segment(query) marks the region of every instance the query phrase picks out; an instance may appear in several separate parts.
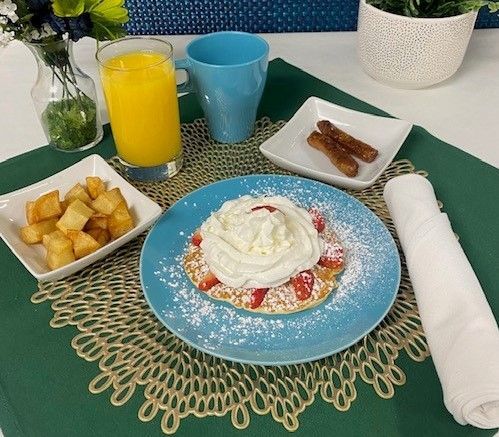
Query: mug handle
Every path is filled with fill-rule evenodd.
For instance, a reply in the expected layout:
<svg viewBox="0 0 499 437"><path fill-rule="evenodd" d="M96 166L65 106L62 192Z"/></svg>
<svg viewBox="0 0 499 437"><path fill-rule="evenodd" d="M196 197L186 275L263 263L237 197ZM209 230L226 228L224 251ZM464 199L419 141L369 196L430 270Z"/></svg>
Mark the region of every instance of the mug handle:
<svg viewBox="0 0 499 437"><path fill-rule="evenodd" d="M188 58L181 59L175 60L175 70L185 70L187 74L187 80L182 83L177 85L177 93L187 93L194 92L193 83L192 85L191 76L190 63Z"/></svg>

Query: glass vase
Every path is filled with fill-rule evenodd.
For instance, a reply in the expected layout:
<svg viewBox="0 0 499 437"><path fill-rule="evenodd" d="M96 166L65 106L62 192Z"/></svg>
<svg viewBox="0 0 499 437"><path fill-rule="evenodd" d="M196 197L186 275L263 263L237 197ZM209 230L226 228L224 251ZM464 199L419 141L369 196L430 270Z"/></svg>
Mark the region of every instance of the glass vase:
<svg viewBox="0 0 499 437"><path fill-rule="evenodd" d="M73 43L69 38L50 42L26 44L35 56L38 67L38 73L36 82L33 87L31 93L36 111L49 143L54 148L61 151L70 152L85 150L97 144L102 138L103 134L102 125L98 108L95 85L92 79L80 70L74 61L73 50Z"/></svg>

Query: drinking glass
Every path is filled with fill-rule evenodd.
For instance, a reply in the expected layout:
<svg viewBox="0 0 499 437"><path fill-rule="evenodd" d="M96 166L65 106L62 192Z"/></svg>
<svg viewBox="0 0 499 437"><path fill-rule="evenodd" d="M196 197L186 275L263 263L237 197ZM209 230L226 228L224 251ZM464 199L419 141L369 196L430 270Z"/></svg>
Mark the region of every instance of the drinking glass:
<svg viewBox="0 0 499 437"><path fill-rule="evenodd" d="M132 179L145 181L162 180L172 177L179 171L182 165L182 150L179 113L172 44L160 39L147 37L126 37L108 43L99 48L96 55L110 121L118 155L125 167L127 175Z"/></svg>

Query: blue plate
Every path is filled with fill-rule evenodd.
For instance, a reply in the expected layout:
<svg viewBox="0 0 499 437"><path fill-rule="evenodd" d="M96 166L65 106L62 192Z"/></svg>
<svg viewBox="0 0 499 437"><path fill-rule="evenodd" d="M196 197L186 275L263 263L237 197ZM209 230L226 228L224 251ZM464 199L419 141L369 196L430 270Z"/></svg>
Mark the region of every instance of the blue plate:
<svg viewBox="0 0 499 437"><path fill-rule="evenodd" d="M400 260L396 246L389 232L377 216L352 196L322 183L290 176L260 175L230 179L211 184L189 194L172 206L159 220L149 233L142 250L140 264L141 283L148 303L157 317L170 331L195 348L216 356L237 362L265 365L293 364L311 361L331 355L357 342L379 324L395 300L400 280ZM196 289L183 271L182 261L190 236L212 212L220 208L223 202L245 194L256 195L284 195L306 209L316 205L342 241L345 248L346 267L338 279L339 285L323 303L314 308L288 315L261 315L238 309L227 303L214 300Z"/></svg>

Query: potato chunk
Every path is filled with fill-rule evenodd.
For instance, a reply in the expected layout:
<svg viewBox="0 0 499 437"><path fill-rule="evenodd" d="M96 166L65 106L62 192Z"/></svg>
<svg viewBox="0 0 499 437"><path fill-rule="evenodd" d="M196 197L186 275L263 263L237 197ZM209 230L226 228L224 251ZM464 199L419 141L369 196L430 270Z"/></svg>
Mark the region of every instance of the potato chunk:
<svg viewBox="0 0 499 437"><path fill-rule="evenodd" d="M101 247L99 243L90 235L82 231L68 230L68 236L73 243L73 249L76 259L81 258L94 252Z"/></svg>
<svg viewBox="0 0 499 437"><path fill-rule="evenodd" d="M125 202L121 202L114 210L109 217L108 224L108 229L113 240L123 235L133 228L134 224L133 219L127 206Z"/></svg>
<svg viewBox="0 0 499 437"><path fill-rule="evenodd" d="M118 187L106 191L106 184L99 176L88 176L85 183L76 183L60 201L58 189L42 195L35 200L26 202L25 211L27 225L19 229L20 236L24 243L29 244L42 243L46 250L45 261L52 271L93 253L113 240L118 238L130 231L135 226L134 220L126 201Z"/></svg>
<svg viewBox="0 0 499 437"><path fill-rule="evenodd" d="M90 229L86 232L90 235L99 243L101 247L107 244L110 240L110 235L107 229L102 229L96 228L94 229Z"/></svg>
<svg viewBox="0 0 499 437"><path fill-rule="evenodd" d="M65 199L70 205L74 200L78 199L85 203L86 204L90 205L90 204L92 200L87 192L83 186L79 183L78 183L72 187L65 195Z"/></svg>
<svg viewBox="0 0 499 437"><path fill-rule="evenodd" d="M119 188L115 188L100 194L92 203L92 207L97 211L101 213L106 215L110 215L118 205L120 203L125 201L124 197L123 197Z"/></svg>
<svg viewBox="0 0 499 437"><path fill-rule="evenodd" d="M48 220L40 221L40 222L25 226L20 229L20 236L24 243L29 244L34 244L39 243L43 240L43 235L48 234L56 230L57 219L50 219Z"/></svg>
<svg viewBox="0 0 499 437"><path fill-rule="evenodd" d="M95 213L97 214L92 215L88 221L85 226L85 230L96 229L107 229L108 227L108 217L103 214L99 213Z"/></svg>
<svg viewBox="0 0 499 437"><path fill-rule="evenodd" d="M26 209L25 207L26 215L26 219L28 224L30 225L36 223L37 219L35 212L34 205L35 207L35 202L33 201L28 201L26 204Z"/></svg>
<svg viewBox="0 0 499 437"><path fill-rule="evenodd" d="M67 234L67 230L82 230L85 225L90 217L94 214L94 211L86 205L80 199L76 199L69 205L63 215L57 223L57 227L62 231Z"/></svg>
<svg viewBox="0 0 499 437"><path fill-rule="evenodd" d="M55 231L44 235L42 240L43 244L46 249L55 253L60 253L66 251L68 247L72 249L72 242L60 229Z"/></svg>
<svg viewBox="0 0 499 437"><path fill-rule="evenodd" d="M69 205L70 202L66 201L68 200L63 200L60 202L62 211L63 215Z"/></svg>
<svg viewBox="0 0 499 437"><path fill-rule="evenodd" d="M105 192L105 187L104 183L100 177L96 177L88 176L90 177L86 177L87 188L91 198L96 199L101 193Z"/></svg>
<svg viewBox="0 0 499 437"><path fill-rule="evenodd" d="M75 256L72 248L73 247L69 246L60 252L56 252L49 249L47 252L46 260L48 267L52 270L56 269L75 261Z"/></svg>
<svg viewBox="0 0 499 437"><path fill-rule="evenodd" d="M35 223L53 218L57 218L61 216L63 212L60 204L59 197L59 190L55 190L41 196L34 202L32 214L31 218Z"/></svg>

